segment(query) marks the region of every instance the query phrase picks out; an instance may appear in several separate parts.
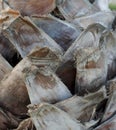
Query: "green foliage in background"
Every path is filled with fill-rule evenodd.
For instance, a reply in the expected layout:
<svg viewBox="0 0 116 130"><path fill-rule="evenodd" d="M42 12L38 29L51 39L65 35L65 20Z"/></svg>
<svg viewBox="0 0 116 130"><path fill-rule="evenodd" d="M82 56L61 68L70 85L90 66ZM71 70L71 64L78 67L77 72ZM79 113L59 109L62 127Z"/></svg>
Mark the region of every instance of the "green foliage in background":
<svg viewBox="0 0 116 130"><path fill-rule="evenodd" d="M111 10L116 10L116 4L110 4L109 6Z"/></svg>

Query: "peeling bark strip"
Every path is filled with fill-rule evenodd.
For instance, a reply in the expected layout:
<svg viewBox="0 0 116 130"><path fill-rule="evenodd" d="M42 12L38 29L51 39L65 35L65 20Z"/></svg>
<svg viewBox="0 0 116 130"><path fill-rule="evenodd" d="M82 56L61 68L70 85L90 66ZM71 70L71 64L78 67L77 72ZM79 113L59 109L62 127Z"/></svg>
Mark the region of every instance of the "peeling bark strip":
<svg viewBox="0 0 116 130"><path fill-rule="evenodd" d="M29 113L35 126L37 130L86 130L86 128L81 124L77 121L72 119L68 114L62 111L56 107L55 106L43 103L43 104L28 107L31 109L29 109Z"/></svg>
<svg viewBox="0 0 116 130"><path fill-rule="evenodd" d="M49 16L43 16L33 17L31 18L34 23L39 27L45 31L45 33L46 33L52 38L66 51L73 42L74 42L81 32L82 31L78 28L79 29L76 29L70 24L66 22L56 18L52 16L48 15Z"/></svg>
<svg viewBox="0 0 116 130"><path fill-rule="evenodd" d="M2 0L4 1L12 8L16 10L19 10L20 11L22 15L29 15L27 16L34 15L41 15L50 13L55 7L56 6L55 1L56 0L25 0L27 1L21 0L18 1L14 0Z"/></svg>
<svg viewBox="0 0 116 130"><path fill-rule="evenodd" d="M74 96L70 98L63 101L59 102L56 104L54 105L66 112L73 118L78 120L82 122L82 123L90 121L94 117L95 111L97 107L97 106L100 102L106 98L106 92L104 88L104 87L102 88L98 91L94 93L90 94L88 94L88 95L84 97Z"/></svg>
<svg viewBox="0 0 116 130"><path fill-rule="evenodd" d="M63 100L72 96L68 89L66 87L54 73L55 72L49 71L51 70L44 67L45 68L39 68L39 69L34 67L33 66L30 70L25 73L26 77L25 76L26 80L25 81L29 96L32 104L36 104L42 102L56 103L57 102Z"/></svg>
<svg viewBox="0 0 116 130"><path fill-rule="evenodd" d="M19 16L17 19L12 22L8 28L4 29L3 34L4 32L4 34L11 42L17 49L21 55L23 57L24 57L33 49L37 47L48 47L54 51L55 51L57 55L58 54L62 55L63 54L62 49L59 45L46 34L40 29L35 26L30 20L28 17L28 20L25 19Z"/></svg>
<svg viewBox="0 0 116 130"><path fill-rule="evenodd" d="M12 68L10 64L0 55L0 82L4 77L4 76L10 72L11 72Z"/></svg>

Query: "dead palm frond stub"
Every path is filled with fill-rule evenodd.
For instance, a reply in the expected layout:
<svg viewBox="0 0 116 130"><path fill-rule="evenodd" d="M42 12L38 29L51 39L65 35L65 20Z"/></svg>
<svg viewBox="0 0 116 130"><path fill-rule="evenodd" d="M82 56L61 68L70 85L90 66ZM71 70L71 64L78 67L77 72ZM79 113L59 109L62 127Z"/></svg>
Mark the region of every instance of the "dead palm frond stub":
<svg viewBox="0 0 116 130"><path fill-rule="evenodd" d="M41 103L42 104L31 106L29 106L29 113L32 119L33 123L34 123L37 130L42 130L46 129L51 130L58 129L63 130L68 129L77 130L78 127L78 130L86 130L86 129L83 125L78 122L80 121L77 121L71 118L68 114L54 106L49 104ZM57 120L56 118L57 116ZM60 126L59 124L60 122Z"/></svg>
<svg viewBox="0 0 116 130"><path fill-rule="evenodd" d="M90 1L82 0L77 0L79 1L75 0L68 1L66 0L61 0L63 1L58 0L59 2L57 3L57 7L58 7L61 13L65 18L67 21L72 21L73 19L81 17L89 14L94 13L98 10L97 9L93 7L93 5L88 2Z"/></svg>
<svg viewBox="0 0 116 130"><path fill-rule="evenodd" d="M103 48L99 49L100 48L96 48L88 47L90 48L82 49L78 50L76 54L76 67L77 65L76 69L77 73L76 71L76 78L75 83L76 81L75 91L79 94L83 94L87 92L88 94L89 90L91 92L95 90L97 90L106 82L107 76L107 62L105 54L105 50Z"/></svg>
<svg viewBox="0 0 116 130"><path fill-rule="evenodd" d="M52 39L44 32L40 29L35 26L31 21L32 20L26 19L25 19L19 16L19 17L12 22L9 27L5 28L3 31L4 35L9 39L14 46L15 46L22 57L22 58L29 54L29 53L33 48L40 47L45 47L50 46L48 47L57 52L59 54L60 52L62 56L63 53L62 48ZM17 27L18 25L18 29ZM12 36L13 34L13 38Z"/></svg>
<svg viewBox="0 0 116 130"><path fill-rule="evenodd" d="M52 38L66 51L69 47L76 39L80 34L81 32L80 28L76 29L74 26L69 23L65 21L60 20L50 15L46 15L48 16L40 16L32 17L31 19L37 26L43 30Z"/></svg>
<svg viewBox="0 0 116 130"><path fill-rule="evenodd" d="M24 16L24 15L28 16L35 15L41 15L50 13L56 6L55 0L42 0L44 1L38 0L40 1L36 0L29 0L25 1L21 0L17 1L13 0L4 0L2 1L6 2L9 6L10 7L15 10L19 10L22 15Z"/></svg>
<svg viewBox="0 0 116 130"><path fill-rule="evenodd" d="M56 104L55 105L59 108L66 112L72 117L75 119L79 120L80 121L84 124L84 123L89 121L93 119L91 118L95 119L93 118L95 115L95 111L99 103L105 99L106 97L106 91L104 87L103 86L100 90L94 93L91 93L83 97L79 96L76 95L63 101L59 102ZM91 106L93 107L90 107Z"/></svg>
<svg viewBox="0 0 116 130"><path fill-rule="evenodd" d="M116 72L116 49L115 12L108 8L108 0L95 0L92 5L88 0L25 0L27 1L19 0L20 1L12 0L0 0L0 79L0 130L14 129L19 130L27 129L32 130L57 130L55 129L65 130L69 129L74 130L106 130L111 129L115 130L116 126L115 98L116 94L115 92L116 88L115 82ZM27 107L30 103L31 105Z"/></svg>
<svg viewBox="0 0 116 130"><path fill-rule="evenodd" d="M29 71L25 72L25 83L27 88L31 103L34 104L40 103L42 102L55 103L62 100L66 99L72 96L70 92L67 88L54 73L55 72L52 72L48 67L48 69L44 67L39 68L39 69L33 66L32 65L32 70L27 70ZM61 91L58 90L63 90Z"/></svg>

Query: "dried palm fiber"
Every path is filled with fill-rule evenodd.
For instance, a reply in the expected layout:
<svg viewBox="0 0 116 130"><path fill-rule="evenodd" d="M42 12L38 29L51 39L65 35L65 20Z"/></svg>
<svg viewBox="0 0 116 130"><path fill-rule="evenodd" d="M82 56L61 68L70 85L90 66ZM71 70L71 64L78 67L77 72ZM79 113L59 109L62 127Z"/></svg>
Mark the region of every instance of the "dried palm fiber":
<svg viewBox="0 0 116 130"><path fill-rule="evenodd" d="M62 0L58 0L58 1L57 5L61 13L66 19L68 21L74 24L78 27L82 27L82 28L86 29L89 25L97 23L101 24L106 27L109 28L114 18L114 14L107 8L107 10L105 11L99 11L101 10L101 7L99 8L94 5L93 5L86 0L79 0L81 1L73 0L69 1L65 0L61 1ZM107 2L103 2L106 3L106 4L101 4L99 5L104 7L102 9L106 9L107 6ZM100 3L103 1L99 1ZM106 6L103 6L104 5Z"/></svg>
<svg viewBox="0 0 116 130"><path fill-rule="evenodd" d="M106 81L107 77L107 72L108 68L107 63L106 52L105 48L101 47L103 48L97 47L98 48L92 47L87 47L89 48L85 48L78 50L77 51L76 56L75 54L76 60L76 76L75 91L80 95L84 95L82 94L98 90Z"/></svg>
<svg viewBox="0 0 116 130"><path fill-rule="evenodd" d="M17 1L15 0L2 0L5 2L13 9L15 10L19 10L22 15L29 15L27 16L36 15L41 15L50 13L55 7L56 5L55 0L25 0L27 1L21 0Z"/></svg>
<svg viewBox="0 0 116 130"><path fill-rule="evenodd" d="M63 57L63 61L61 65L57 70L56 72L58 75L62 80L68 87L72 92L73 94L75 91L75 86L76 69L74 56L75 52L81 48L86 48L91 46L95 47L99 46L99 38L101 37L102 33L103 32L105 28L102 25L96 24L93 25L89 26L86 30L81 33L80 35L75 41L69 48L65 53Z"/></svg>
<svg viewBox="0 0 116 130"><path fill-rule="evenodd" d="M79 88L81 92L84 86L86 92L87 91L90 89L86 87L92 86L90 87L91 90L93 86L93 90L97 90L94 88L99 88L100 86L101 85L105 83L106 79L110 79L114 77L116 74L116 51L115 53L116 46L115 42L116 38L115 32L107 30L105 31L104 31L99 39L99 47L95 49L95 47L91 48L92 47L88 48L77 50L77 83L76 81L78 88L77 86L77 91ZM93 51L97 49L98 49L95 53ZM85 55L84 57L84 53L85 51ZM82 52L83 50L83 54Z"/></svg>
<svg viewBox="0 0 116 130"><path fill-rule="evenodd" d="M115 52L116 48L116 41L115 43L116 39L116 32L111 30L107 30L109 31L105 31L102 36L101 39L101 43L106 46L107 53L106 54L107 59L108 63L107 61L108 69L107 79L109 80L115 77L116 75L116 50Z"/></svg>
<svg viewBox="0 0 116 130"><path fill-rule="evenodd" d="M24 76L23 76L27 69L27 68L31 68L31 66L35 65L39 67L45 66L45 67L49 66L49 68L56 69L58 65L59 59L57 53L53 52L48 48L38 48L38 52L37 49L37 47L34 52L34 50L30 53L28 57L26 57L12 70L10 74L1 81L0 86L1 91L0 92L0 104L14 114L21 116L26 115L27 109L26 107L29 103L29 99L26 87L24 81ZM14 106L14 110L13 108Z"/></svg>
<svg viewBox="0 0 116 130"><path fill-rule="evenodd" d="M107 103L104 115L102 121L106 120L107 119L111 116L112 116L112 113L113 115L116 111L116 78L115 78L112 80L108 81L106 85L107 89L109 89L109 93L107 94L109 94L109 98Z"/></svg>
<svg viewBox="0 0 116 130"><path fill-rule="evenodd" d="M62 49L57 43L53 40L45 33L39 28L34 25L29 18L25 19L20 16L12 22L7 28L4 28L3 33L11 42L16 48L20 54L22 58L26 56L31 50L37 47L45 47L49 46L50 50L51 48L53 52L54 50L56 54L61 55L63 54Z"/></svg>
<svg viewBox="0 0 116 130"><path fill-rule="evenodd" d="M24 120L19 124L18 128L14 129L15 130L28 130L26 129L31 130L36 130L32 122L31 118L29 118Z"/></svg>
<svg viewBox="0 0 116 130"><path fill-rule="evenodd" d="M55 129L65 130L69 129L74 130L86 130L86 129L80 122L73 119L66 113L63 111L62 111L56 107L52 105L44 103L40 103L42 104L31 106L29 108L29 113L35 126L37 130L57 130Z"/></svg>
<svg viewBox="0 0 116 130"><path fill-rule="evenodd" d="M12 67L4 58L4 56L3 58L1 54L0 56L0 82L4 77L4 76L10 72L11 72L12 68Z"/></svg>
<svg viewBox="0 0 116 130"><path fill-rule="evenodd" d="M52 70L49 69L51 68L41 67L38 68L33 66L30 68L25 73L25 83L27 88L31 103L34 104L41 103L42 101L44 102L55 103L59 101L61 101L68 98L72 96L68 89L67 88L55 74Z"/></svg>
<svg viewBox="0 0 116 130"><path fill-rule="evenodd" d="M65 53L63 57L65 63L66 62L70 60L72 61L75 59L73 59L75 51L77 51L77 49L79 50L80 48L95 47L99 47L99 40L103 33L106 28L100 24L93 24L89 26L88 25L87 29L84 30L80 35L69 48Z"/></svg>
<svg viewBox="0 0 116 130"><path fill-rule="evenodd" d="M93 119L95 112L96 109L99 103L106 98L106 91L104 87L103 86L100 90L94 93L91 93L83 97L79 96L76 95L63 101L57 103L54 105L66 112L73 118L78 120L82 122L82 123L87 122L88 122Z"/></svg>
<svg viewBox="0 0 116 130"><path fill-rule="evenodd" d="M63 21L50 15L46 15L48 16L42 16L32 17L31 19L38 27L42 29L52 38L66 51L73 42L74 42L81 32L80 28L76 29L73 25L70 24L65 21Z"/></svg>
<svg viewBox="0 0 116 130"><path fill-rule="evenodd" d="M57 0L57 6L61 13L65 18L67 21L72 21L76 18L78 18L84 16L88 14L95 13L97 10L93 5L88 2L90 1L84 0L77 0L79 1L75 0L70 0L72 1L64 0Z"/></svg>
<svg viewBox="0 0 116 130"><path fill-rule="evenodd" d="M75 26L79 26L85 29L90 25L93 24L98 23L106 27L107 28L111 28L111 25L114 19L115 15L114 16L113 12L105 11L99 11L101 12L97 12L93 14L84 16L79 18L75 18L72 22L72 24L77 25Z"/></svg>
<svg viewBox="0 0 116 130"><path fill-rule="evenodd" d="M16 65L19 60L20 60L19 55L19 54L16 49L12 44L5 36L2 31L3 31L3 28L8 26L15 18L19 16L19 13L15 11L10 9L11 8L9 8L2 10L0 13L0 52L5 59L13 66Z"/></svg>

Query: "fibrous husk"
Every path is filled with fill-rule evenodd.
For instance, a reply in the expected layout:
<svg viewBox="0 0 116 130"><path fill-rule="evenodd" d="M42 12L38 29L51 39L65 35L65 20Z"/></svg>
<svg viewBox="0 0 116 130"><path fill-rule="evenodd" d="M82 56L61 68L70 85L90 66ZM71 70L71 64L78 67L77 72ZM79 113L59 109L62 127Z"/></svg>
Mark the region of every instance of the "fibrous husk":
<svg viewBox="0 0 116 130"><path fill-rule="evenodd" d="M2 56L1 54L0 56L0 82L4 77L4 76L10 72L11 72L12 68L12 67Z"/></svg>
<svg viewBox="0 0 116 130"><path fill-rule="evenodd" d="M69 0L71 1L65 0L58 0L57 2L57 6L62 14L65 18L66 20L71 21L76 18L87 15L88 14L90 14L96 11L98 10L94 8L96 7L91 6L93 5L88 2L90 1L84 0L77 0L79 1L75 0Z"/></svg>
<svg viewBox="0 0 116 130"><path fill-rule="evenodd" d="M61 54L60 53L58 54L53 50L52 50L47 47L42 47L44 48L40 47L37 47L31 51L28 55L28 58L31 60L32 64L37 66L38 67L48 67L54 71L58 68L59 65L62 60Z"/></svg>
<svg viewBox="0 0 116 130"><path fill-rule="evenodd" d="M18 1L14 0L2 0L5 2L9 5L12 9L19 10L22 15L29 15L27 16L34 15L41 15L50 13L55 7L56 5L55 0L25 0L27 1L21 0Z"/></svg>
<svg viewBox="0 0 116 130"><path fill-rule="evenodd" d="M18 128L14 129L15 130L36 130L32 122L31 118L29 118L24 120L19 124Z"/></svg>
<svg viewBox="0 0 116 130"><path fill-rule="evenodd" d="M76 84L75 89L76 93L83 95L86 91L87 94L90 90L90 92L98 90L101 86L102 85L106 82L107 76L107 61L106 57L105 50L102 46L102 48L95 48L89 47L89 48L77 50L76 57L75 55L76 59L76 82L75 80Z"/></svg>
<svg viewBox="0 0 116 130"><path fill-rule="evenodd" d="M20 16L12 22L9 27L5 28L3 31L4 34L11 42L17 49L22 57L24 57L33 49L37 47L48 47L54 51L59 55L59 54L61 55L63 54L62 49L59 45L46 34L40 29L35 26L30 20L29 18L25 19Z"/></svg>
<svg viewBox="0 0 116 130"><path fill-rule="evenodd" d="M42 29L52 38L66 51L73 42L74 42L81 32L80 28L76 29L75 27L68 23L64 21L58 19L52 16L48 15L49 16L43 16L33 17L31 18L34 23L40 28Z"/></svg>
<svg viewBox="0 0 116 130"><path fill-rule="evenodd" d="M26 87L24 80L24 75L27 69L27 68L31 68L31 66L35 65L39 67L49 67L49 69L52 68L53 70L56 69L59 63L59 57L57 57L56 53L52 52L53 51L48 48L37 48L31 52L30 53L28 56L29 57L26 57L20 62L16 66L1 82L0 85L0 104L6 108L13 113L20 116L26 115L27 110L26 106L30 103ZM15 106L14 108L13 110L13 106ZM68 90L67 91L70 93Z"/></svg>
<svg viewBox="0 0 116 130"><path fill-rule="evenodd" d="M75 41L69 48L65 53L63 57L63 62L62 62L60 67L58 68L56 72L57 74L68 87L71 91L73 94L75 90L75 87L74 89L75 83L76 71L74 54L81 48L96 47L100 46L99 45L99 40L102 34L102 33L105 29L106 28L99 24L94 24L90 26L84 31L80 34L80 35ZM68 79L70 80L67 80Z"/></svg>
<svg viewBox="0 0 116 130"><path fill-rule="evenodd" d="M100 24L93 24L89 26L88 27L88 28L83 31L80 35L75 41L69 48L66 52L63 57L65 63L66 62L70 60L72 61L74 56L75 52L81 48L94 47L99 47L99 40L102 35L102 34L105 29L105 27Z"/></svg>
<svg viewBox="0 0 116 130"><path fill-rule="evenodd" d="M14 67L12 71L6 76L4 78L0 83L0 106L10 112L22 118L23 117L27 115L27 108L26 106L30 103L26 87L25 88L25 84L23 80L23 69L26 67L28 67L32 65L31 61L26 57L25 59L24 59L20 62L19 63L16 67Z"/></svg>
<svg viewBox="0 0 116 130"><path fill-rule="evenodd" d="M0 52L7 61L13 66L15 66L19 60L20 58L18 57L20 57L18 52L11 42L10 43L9 39L6 38L2 31L4 27L7 27L13 20L19 16L19 13L9 8L5 9L0 12Z"/></svg>
<svg viewBox="0 0 116 130"><path fill-rule="evenodd" d="M107 61L108 68L108 72L107 79L109 80L115 77L116 75L116 50L115 52L116 48L116 41L115 43L116 39L116 32L111 30L109 31L104 32L102 39L102 45L103 43L106 47L107 52L106 55L107 59L108 63Z"/></svg>
<svg viewBox="0 0 116 130"><path fill-rule="evenodd" d="M51 68L41 67L43 68L38 68L34 66L32 66L28 71L28 67L25 73L25 83L27 88L31 103L34 104L40 103L43 102L55 103L59 101L63 100L72 96L68 89L67 88L55 74L54 72L49 69Z"/></svg>
<svg viewBox="0 0 116 130"><path fill-rule="evenodd" d="M49 104L42 103L42 104L31 106L29 108L29 113L35 126L37 130L57 130L55 129L62 130L69 130L67 129L76 130L86 130L86 128L81 124L77 121L71 118L68 114L54 106Z"/></svg>
<svg viewBox="0 0 116 130"><path fill-rule="evenodd" d="M55 105L59 108L66 112L72 117L75 119L76 119L82 122L83 123L88 122L93 119L95 112L96 109L98 104L103 100L106 98L106 91L104 87L103 86L100 90L94 93L89 94L83 97L76 96L76 95L70 98L63 101L59 102L56 104Z"/></svg>
<svg viewBox="0 0 116 130"><path fill-rule="evenodd" d="M102 121L106 120L106 119L110 118L111 115L116 112L116 78L110 81L109 80L107 84L106 85L106 86L108 90L109 98L107 103L106 108Z"/></svg>

